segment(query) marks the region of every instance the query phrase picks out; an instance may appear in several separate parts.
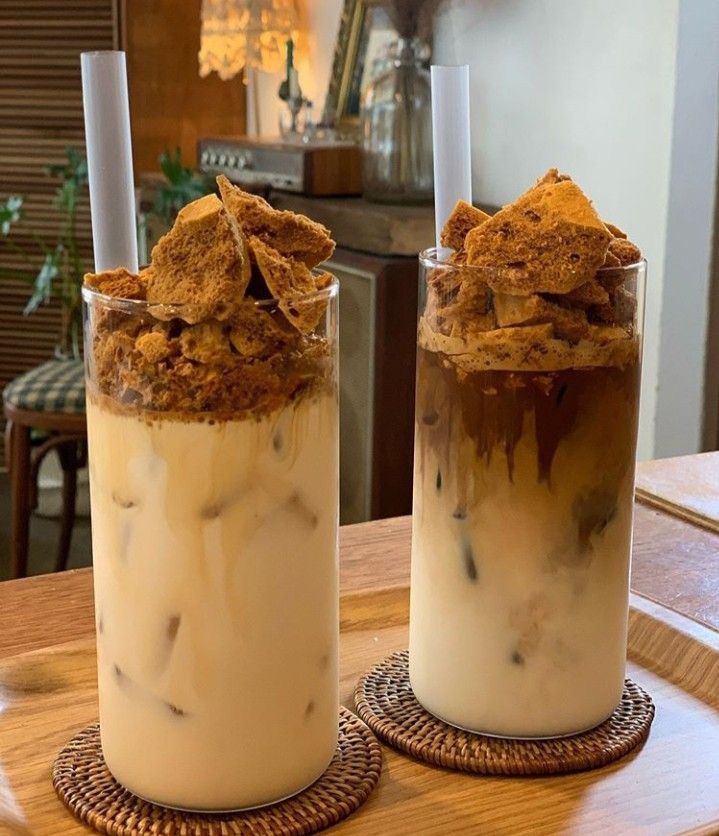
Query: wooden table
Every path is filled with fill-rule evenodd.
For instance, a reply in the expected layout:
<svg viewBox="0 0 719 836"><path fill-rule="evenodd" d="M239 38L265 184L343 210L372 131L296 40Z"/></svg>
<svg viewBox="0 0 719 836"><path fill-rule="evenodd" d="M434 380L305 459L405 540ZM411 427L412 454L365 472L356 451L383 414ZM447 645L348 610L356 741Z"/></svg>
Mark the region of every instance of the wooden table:
<svg viewBox="0 0 719 836"><path fill-rule="evenodd" d="M95 719L94 696L80 713L72 704L76 689L83 689L86 696L94 686L87 672L87 654L95 654L92 642L94 627L91 569L83 569L0 584L0 712L20 710L24 698L34 693L53 693L53 704L68 715L68 728L76 730ZM643 505L636 505L632 590L712 629L719 631L719 535ZM88 832L75 822L54 795L50 783L50 768L56 752L71 732L59 730L46 715L29 712L21 719L36 742L32 761L19 763L11 748L6 752L0 736L0 833L65 834ZM344 620L361 618L361 602L365 596L391 596L396 589L407 587L409 577L410 518L398 518L342 528L340 539L342 596L352 596L353 608L342 612ZM452 818L452 807L444 810L437 829L411 827L417 833L476 833L474 826ZM379 788L367 806L374 805L384 792L399 801L402 792L393 762L384 772ZM362 832L362 811L336 831ZM342 700L348 703L353 685L345 670L341 683ZM521 809L503 810L503 825L492 832L506 832L507 817L521 816ZM75 659L85 657L82 682L76 682ZM399 816L397 828L382 833L407 833L406 822ZM557 832L573 829L572 821L557 822ZM43 651L23 658L23 664L13 665L13 660L30 651ZM513 832L529 832L526 821ZM388 620L392 618L393 606L387 606ZM63 661L53 668L52 658ZM693 832L709 833L716 831L702 829ZM463 775L457 781L473 780Z"/></svg>

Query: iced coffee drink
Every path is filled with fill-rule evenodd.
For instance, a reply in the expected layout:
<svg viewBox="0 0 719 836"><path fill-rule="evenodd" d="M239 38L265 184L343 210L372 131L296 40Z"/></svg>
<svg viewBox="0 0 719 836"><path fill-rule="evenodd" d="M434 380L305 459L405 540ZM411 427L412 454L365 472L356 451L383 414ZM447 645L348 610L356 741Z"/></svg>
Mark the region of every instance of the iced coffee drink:
<svg viewBox="0 0 719 836"><path fill-rule="evenodd" d="M228 810L263 805L294 794L320 777L335 753L338 728L338 583L337 579L338 445L336 280L313 268L334 249L326 229L300 216L280 212L222 180L221 200L212 195L188 205L152 252L152 264L135 276L121 269L85 277L88 434L89 438L101 737L105 761L117 780L139 796L169 806L202 810Z"/></svg>
<svg viewBox="0 0 719 836"><path fill-rule="evenodd" d="M640 306L645 266L639 251L616 226L604 223L579 188L567 177L551 169L533 188L492 217L460 202L444 228L442 243L454 252L441 260L431 251L421 257L425 291L419 318L410 634L410 680L418 700L430 712L456 726L485 734L515 737L542 737L572 734L598 725L616 709L624 683L634 472L640 373Z"/></svg>

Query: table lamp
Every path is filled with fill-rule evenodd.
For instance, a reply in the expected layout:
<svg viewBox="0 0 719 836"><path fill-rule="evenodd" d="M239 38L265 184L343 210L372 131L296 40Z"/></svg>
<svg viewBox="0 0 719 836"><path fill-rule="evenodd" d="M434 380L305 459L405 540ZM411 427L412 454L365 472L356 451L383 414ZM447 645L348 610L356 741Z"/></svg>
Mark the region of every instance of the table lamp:
<svg viewBox="0 0 719 836"><path fill-rule="evenodd" d="M244 81L252 92L255 135L260 135L260 117L257 78L257 70L272 72L280 69L284 60L286 42L297 27L297 17L294 0L203 0L201 14L202 19L199 57L199 73L202 78L214 71L224 80L229 80L244 68Z"/></svg>

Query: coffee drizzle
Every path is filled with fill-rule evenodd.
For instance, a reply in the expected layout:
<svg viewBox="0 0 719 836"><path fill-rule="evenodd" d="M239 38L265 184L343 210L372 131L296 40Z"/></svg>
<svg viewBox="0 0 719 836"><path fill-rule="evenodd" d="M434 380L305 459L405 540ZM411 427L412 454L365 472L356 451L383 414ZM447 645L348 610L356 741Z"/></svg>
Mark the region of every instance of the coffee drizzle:
<svg viewBox="0 0 719 836"><path fill-rule="evenodd" d="M639 367L603 367L559 370L550 372L493 370L470 373L459 370L445 355L419 347L418 352L417 430L422 440L422 448L426 443L440 452L440 460L449 463L449 470L470 470L469 464L457 460L456 440L452 436L457 418L461 419L462 432L474 441L477 454L488 466L497 448L505 454L509 480L513 482L515 451L525 429L525 421L533 419L537 453L537 479L551 486L552 464L560 443L577 428L583 409L590 408L594 394L608 381L617 389L624 390L628 404L634 400ZM455 472L460 507L467 508L467 480ZM421 416L437 412L441 419L432 425L422 421Z"/></svg>

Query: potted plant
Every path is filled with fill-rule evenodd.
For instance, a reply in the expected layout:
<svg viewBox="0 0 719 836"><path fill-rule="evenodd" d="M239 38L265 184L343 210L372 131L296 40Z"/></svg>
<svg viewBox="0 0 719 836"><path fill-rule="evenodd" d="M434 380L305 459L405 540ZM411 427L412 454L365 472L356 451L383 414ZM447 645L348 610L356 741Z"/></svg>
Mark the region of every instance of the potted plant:
<svg viewBox="0 0 719 836"><path fill-rule="evenodd" d="M87 187L87 163L82 151L68 147L65 162L47 167L48 176L60 179L54 203L62 218L61 230L53 247L34 234L35 251L30 251L16 243L12 236L13 228L24 216L24 197L13 194L0 204L0 249L4 247L20 256L33 272L0 269L0 276L30 282L32 289L23 313L30 316L40 305L58 300L61 312L61 331L56 351L57 358L77 358L81 356L82 334L82 315L81 290L85 269L80 254L77 236L77 216L78 200ZM161 154L159 161L164 180L156 194L152 213L158 220L162 228L160 233L171 226L177 213L184 205L212 191L213 185L210 179L183 165L179 148L172 152L166 151ZM42 262L37 270L37 255L42 255Z"/></svg>
<svg viewBox="0 0 719 836"><path fill-rule="evenodd" d="M164 180L156 193L153 209L153 214L167 225L171 226L178 212L187 204L214 191L214 182L211 178L188 167L183 164L180 147L176 147L173 151L166 150L159 156L159 164Z"/></svg>
<svg viewBox="0 0 719 836"><path fill-rule="evenodd" d="M19 255L33 270L34 275L19 271L1 270L0 275L30 282L32 289L23 313L29 316L41 305L57 299L61 309L61 331L56 352L58 358L79 358L81 353L82 319L81 292L84 270L77 237L77 216L78 200L84 192L87 182L87 168L85 156L75 148L67 148L65 162L50 166L46 170L50 177L58 178L60 182L55 194L55 206L62 218L61 229L54 246L50 246L36 235L32 235L38 250L33 253L17 244L11 236L13 228L23 217L24 197L13 194L0 204L0 244ZM44 256L38 271L35 257L39 254Z"/></svg>
<svg viewBox="0 0 719 836"><path fill-rule="evenodd" d="M163 151L159 158L160 173L141 176L143 198L138 218L138 249L141 264L148 262L153 245L172 225L178 212L188 203L213 191L215 187L212 178L184 165L179 147L172 151L168 150Z"/></svg>

